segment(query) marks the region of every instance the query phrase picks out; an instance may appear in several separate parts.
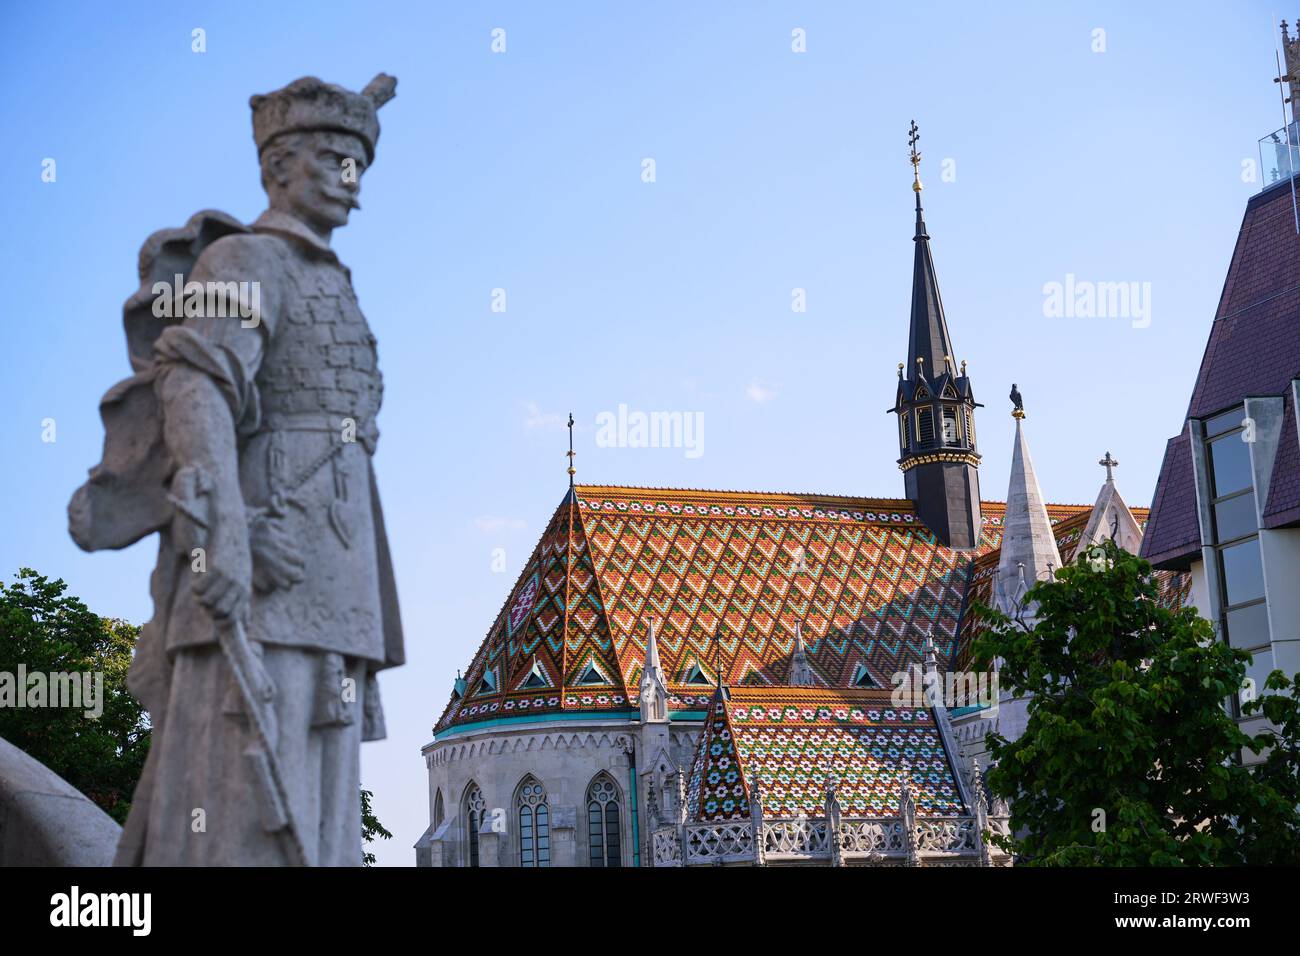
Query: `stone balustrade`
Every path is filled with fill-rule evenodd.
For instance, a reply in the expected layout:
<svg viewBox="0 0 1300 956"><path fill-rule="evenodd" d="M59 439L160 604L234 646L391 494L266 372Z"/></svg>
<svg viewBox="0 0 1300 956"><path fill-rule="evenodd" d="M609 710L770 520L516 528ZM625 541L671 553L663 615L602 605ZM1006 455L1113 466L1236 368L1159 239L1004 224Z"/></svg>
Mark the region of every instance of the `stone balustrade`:
<svg viewBox="0 0 1300 956"><path fill-rule="evenodd" d="M652 835L653 865L665 867L762 863L766 865L809 863L815 865L1008 865L1011 859L979 832L975 816L916 817L910 842L904 816L886 817L842 817L838 826L838 853L831 838L832 832L828 817L764 818L758 821L760 854L755 852L755 821L748 820L674 825L658 828ZM988 816L988 835L1009 835L1009 817Z"/></svg>

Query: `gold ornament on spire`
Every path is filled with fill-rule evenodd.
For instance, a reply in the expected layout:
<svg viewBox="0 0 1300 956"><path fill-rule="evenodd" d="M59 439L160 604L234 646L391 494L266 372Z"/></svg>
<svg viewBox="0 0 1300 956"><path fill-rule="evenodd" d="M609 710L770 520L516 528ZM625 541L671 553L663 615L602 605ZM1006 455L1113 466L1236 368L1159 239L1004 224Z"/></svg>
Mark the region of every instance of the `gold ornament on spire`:
<svg viewBox="0 0 1300 956"><path fill-rule="evenodd" d="M574 459L576 454L573 448L573 435L574 419L571 412L568 417L569 449L566 456L569 458L569 465L567 469L567 474L569 475L570 487L573 487L576 470L574 466Z"/></svg>
<svg viewBox="0 0 1300 956"><path fill-rule="evenodd" d="M913 190L918 193L922 191L923 187L919 177L919 165L922 157L921 153L917 151L916 146L919 139L918 127L912 119L909 132L910 161L914 168L914 177Z"/></svg>

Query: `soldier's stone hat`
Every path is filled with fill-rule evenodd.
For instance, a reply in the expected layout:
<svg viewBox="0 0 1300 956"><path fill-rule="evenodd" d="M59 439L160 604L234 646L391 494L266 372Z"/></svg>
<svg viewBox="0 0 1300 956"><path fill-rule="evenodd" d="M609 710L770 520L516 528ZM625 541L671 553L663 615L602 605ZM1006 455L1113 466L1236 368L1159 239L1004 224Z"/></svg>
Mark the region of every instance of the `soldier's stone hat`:
<svg viewBox="0 0 1300 956"><path fill-rule="evenodd" d="M367 149L367 163L372 162L379 133L377 110L395 95L396 79L381 72L358 94L314 77L303 77L276 91L251 97L253 132L259 155L274 138L287 132L325 130L342 132L354 135L361 139Z"/></svg>

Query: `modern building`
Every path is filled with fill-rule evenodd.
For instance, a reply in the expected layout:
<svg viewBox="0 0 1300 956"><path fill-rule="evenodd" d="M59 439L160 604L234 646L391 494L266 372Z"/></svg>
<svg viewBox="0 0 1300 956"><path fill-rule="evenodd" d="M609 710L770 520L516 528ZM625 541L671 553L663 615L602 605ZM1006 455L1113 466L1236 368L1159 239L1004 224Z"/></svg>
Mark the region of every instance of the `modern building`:
<svg viewBox="0 0 1300 956"><path fill-rule="evenodd" d="M1177 435L1168 441L1141 553L1157 567L1191 574L1190 604L1213 623L1220 638L1252 654L1245 694L1257 693L1268 673L1278 667L1290 675L1300 672L1300 419L1300 234L1295 181L1300 130L1294 123L1260 140L1261 164L1266 173L1264 189L1248 200L1186 416ZM1293 112L1300 87L1300 39L1291 39L1284 21L1282 29Z"/></svg>
<svg viewBox="0 0 1300 956"><path fill-rule="evenodd" d="M894 396L905 499L578 485L573 479L518 580L452 693L423 752L429 774L430 826L415 847L421 866L812 864L978 865L1005 861L979 834L1006 829L1005 807L990 809L980 780L978 728L998 725L988 707L950 716L944 697L922 687L958 667L968 656L970 607L975 598L1017 611L1026 587L1072 558L1083 544L1109 536L1135 549L1147 512L1126 507L1109 473L1095 505L1046 505L1039 490L1020 416L1008 502L980 501L974 389L949 335L923 211L918 171L909 344Z"/></svg>

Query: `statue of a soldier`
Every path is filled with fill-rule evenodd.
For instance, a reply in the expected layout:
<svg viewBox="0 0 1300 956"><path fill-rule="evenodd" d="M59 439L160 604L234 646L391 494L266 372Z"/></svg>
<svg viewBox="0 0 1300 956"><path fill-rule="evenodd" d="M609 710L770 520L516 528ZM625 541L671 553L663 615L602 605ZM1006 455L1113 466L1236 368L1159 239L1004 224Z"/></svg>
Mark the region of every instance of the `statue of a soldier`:
<svg viewBox="0 0 1300 956"><path fill-rule="evenodd" d="M331 232L346 224L379 136L377 111L394 93L395 81L381 73L360 95L310 77L251 100L254 135L270 207L250 227L214 210L197 213L183 228L154 233L140 251L140 289L125 305L125 327L134 375L111 389L100 405L106 432L104 459L69 505L71 533L83 549L121 548L157 530L161 547L151 585L156 614L142 630L128 684L152 714L152 745L117 855L118 865L359 865L362 856L359 797L360 742L385 736L375 673L403 662L402 633L384 525L371 466L382 387L374 338L357 302L348 272L330 248Z"/></svg>

